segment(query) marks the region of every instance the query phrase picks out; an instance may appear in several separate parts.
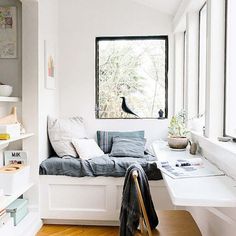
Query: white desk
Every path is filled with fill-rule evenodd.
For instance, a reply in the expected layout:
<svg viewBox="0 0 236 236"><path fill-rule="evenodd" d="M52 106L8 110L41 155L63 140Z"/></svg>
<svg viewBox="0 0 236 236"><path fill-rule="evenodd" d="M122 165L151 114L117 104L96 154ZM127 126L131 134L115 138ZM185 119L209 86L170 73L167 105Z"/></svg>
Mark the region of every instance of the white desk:
<svg viewBox="0 0 236 236"><path fill-rule="evenodd" d="M226 176L220 176L204 177L192 178L174 179L163 173L162 173L173 204L177 206L191 206L214 207L236 207L236 181L233 181L230 177ZM164 160L171 161L179 159L200 157L202 156L196 155L190 155L188 151L171 151L168 147L159 149L157 143L153 143L153 149L158 159L162 161Z"/></svg>

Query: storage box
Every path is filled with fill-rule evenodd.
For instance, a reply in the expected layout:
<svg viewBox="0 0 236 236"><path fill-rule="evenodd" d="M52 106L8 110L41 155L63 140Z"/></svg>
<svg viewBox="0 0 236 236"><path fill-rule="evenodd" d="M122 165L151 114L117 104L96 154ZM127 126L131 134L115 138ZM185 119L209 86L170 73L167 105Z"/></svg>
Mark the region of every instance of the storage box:
<svg viewBox="0 0 236 236"><path fill-rule="evenodd" d="M15 164L17 165L10 165L0 168L0 189L3 189L4 194L7 195L12 195L16 194L29 184L30 172L30 166L20 165Z"/></svg>
<svg viewBox="0 0 236 236"><path fill-rule="evenodd" d="M10 124L8 125L0 125L0 134L9 134L10 136L10 138L14 138L20 136L20 124Z"/></svg>
<svg viewBox="0 0 236 236"><path fill-rule="evenodd" d="M20 150L16 150L12 151L8 150L9 151L4 151L4 161L5 165L14 164L20 164L27 165L27 159L28 153L25 151Z"/></svg>
<svg viewBox="0 0 236 236"><path fill-rule="evenodd" d="M14 226L16 226L28 213L28 207L27 209L28 204L28 200L26 199L16 199L11 205L7 207L6 211L9 213L10 213L11 217L13 217L14 222Z"/></svg>

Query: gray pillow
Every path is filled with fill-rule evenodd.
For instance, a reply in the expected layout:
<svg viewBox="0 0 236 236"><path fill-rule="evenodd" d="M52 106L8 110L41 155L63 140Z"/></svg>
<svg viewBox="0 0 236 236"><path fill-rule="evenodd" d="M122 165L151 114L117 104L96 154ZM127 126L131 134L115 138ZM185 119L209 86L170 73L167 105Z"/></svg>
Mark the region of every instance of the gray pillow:
<svg viewBox="0 0 236 236"><path fill-rule="evenodd" d="M72 139L80 139L87 138L87 136L83 122L83 120L81 117L63 118L58 118L48 117L48 132L50 141L53 148L56 153L59 157L62 157L68 155L75 157L77 157L78 156L75 149L72 144Z"/></svg>
<svg viewBox="0 0 236 236"><path fill-rule="evenodd" d="M134 138L144 138L144 131L133 131L127 132L109 131L97 131L97 139L99 147L103 150L104 153L110 153L112 148L112 143L113 137L117 137Z"/></svg>
<svg viewBox="0 0 236 236"><path fill-rule="evenodd" d="M118 137L114 137L113 139L113 143L111 153L110 155L116 157L131 157L142 158L144 155L146 140L145 138L128 138Z"/></svg>

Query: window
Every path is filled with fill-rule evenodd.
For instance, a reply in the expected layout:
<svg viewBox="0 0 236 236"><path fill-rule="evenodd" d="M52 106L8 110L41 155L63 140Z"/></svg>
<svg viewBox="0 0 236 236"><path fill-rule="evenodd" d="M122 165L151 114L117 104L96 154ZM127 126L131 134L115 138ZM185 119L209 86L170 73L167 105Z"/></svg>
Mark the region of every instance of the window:
<svg viewBox="0 0 236 236"><path fill-rule="evenodd" d="M225 115L224 134L230 136L234 138L236 138L236 111L235 107L236 95L235 89L236 91L236 64L235 66L236 58L236 43L235 45L236 39L236 23L235 25L236 19L236 1L234 0L228 0L227 3L227 29L226 38L227 36L226 45L226 67L225 90Z"/></svg>
<svg viewBox="0 0 236 236"><path fill-rule="evenodd" d="M202 116L205 114L205 110L206 90L206 68L207 48L207 6L205 3L204 5L199 12L199 70L198 99L198 116Z"/></svg>
<svg viewBox="0 0 236 236"><path fill-rule="evenodd" d="M187 69L187 34L185 30L184 32L184 51L183 53L184 57L184 61L183 66L184 64L183 73L183 109L186 110L187 110L186 97L187 99L187 75L186 77Z"/></svg>
<svg viewBox="0 0 236 236"><path fill-rule="evenodd" d="M167 118L168 114L168 40L167 36L148 36L146 37L100 37L96 38L96 117L100 119L113 119L152 118L159 118L159 109L162 109L164 118ZM138 116L125 112L124 107L124 101L126 106L130 110Z"/></svg>

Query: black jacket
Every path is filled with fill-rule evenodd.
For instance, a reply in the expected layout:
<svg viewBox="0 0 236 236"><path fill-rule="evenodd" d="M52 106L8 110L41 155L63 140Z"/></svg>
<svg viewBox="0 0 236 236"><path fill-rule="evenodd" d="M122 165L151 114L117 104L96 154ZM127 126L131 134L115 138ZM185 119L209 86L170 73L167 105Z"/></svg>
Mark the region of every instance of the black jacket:
<svg viewBox="0 0 236 236"><path fill-rule="evenodd" d="M133 236L135 233L139 224L139 219L141 215L140 208L139 210L138 196L135 185L132 175L132 171L137 170L138 174L138 180L140 188L149 220L150 226L153 230L158 224L158 218L155 211L150 192L149 186L148 179L142 167L138 164L132 164L127 170L124 183L123 190L122 202L120 216L120 236Z"/></svg>

